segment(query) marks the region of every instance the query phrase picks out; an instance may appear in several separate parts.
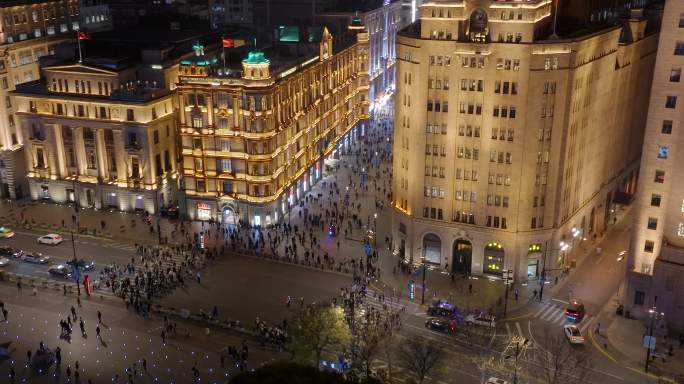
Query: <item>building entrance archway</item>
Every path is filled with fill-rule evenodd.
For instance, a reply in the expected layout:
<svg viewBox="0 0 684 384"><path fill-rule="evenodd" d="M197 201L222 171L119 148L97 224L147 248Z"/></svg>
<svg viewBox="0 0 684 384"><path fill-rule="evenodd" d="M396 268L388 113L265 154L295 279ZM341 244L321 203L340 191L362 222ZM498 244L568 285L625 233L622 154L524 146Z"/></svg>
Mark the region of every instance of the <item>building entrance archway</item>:
<svg viewBox="0 0 684 384"><path fill-rule="evenodd" d="M427 233L423 238L423 262L431 264L441 264L441 240L437 234L431 233Z"/></svg>
<svg viewBox="0 0 684 384"><path fill-rule="evenodd" d="M468 274L471 272L472 254L472 244L470 241L463 239L458 239L453 243L452 261L452 265L451 272L454 273L460 272Z"/></svg>
<svg viewBox="0 0 684 384"><path fill-rule="evenodd" d="M224 207L222 211L222 223L225 227L234 228L236 225L236 219L234 211L231 207Z"/></svg>

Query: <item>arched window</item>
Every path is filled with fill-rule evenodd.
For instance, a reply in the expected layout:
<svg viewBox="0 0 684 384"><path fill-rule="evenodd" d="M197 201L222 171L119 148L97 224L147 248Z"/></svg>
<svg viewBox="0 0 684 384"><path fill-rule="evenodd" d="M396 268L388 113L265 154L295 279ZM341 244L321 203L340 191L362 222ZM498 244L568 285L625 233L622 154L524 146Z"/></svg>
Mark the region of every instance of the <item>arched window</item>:
<svg viewBox="0 0 684 384"><path fill-rule="evenodd" d="M469 34L471 41L485 43L487 38L488 32L488 18L486 12L483 10L478 8L472 12L469 21Z"/></svg>

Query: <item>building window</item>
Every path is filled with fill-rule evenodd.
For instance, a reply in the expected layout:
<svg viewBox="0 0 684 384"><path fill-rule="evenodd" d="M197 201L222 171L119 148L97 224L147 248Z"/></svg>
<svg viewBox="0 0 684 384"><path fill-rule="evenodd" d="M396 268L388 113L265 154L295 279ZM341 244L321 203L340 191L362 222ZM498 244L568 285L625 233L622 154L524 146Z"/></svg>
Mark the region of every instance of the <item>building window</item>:
<svg viewBox="0 0 684 384"><path fill-rule="evenodd" d="M664 120L662 126L661 133L666 134L671 134L672 130L673 121L671 120Z"/></svg>
<svg viewBox="0 0 684 384"><path fill-rule="evenodd" d="M674 52L675 55L684 55L684 42L682 41L677 41L676 44Z"/></svg>
<svg viewBox="0 0 684 384"><path fill-rule="evenodd" d="M657 194L652 194L651 199L651 206L658 207L660 207L661 201L661 195Z"/></svg>
<svg viewBox="0 0 684 384"><path fill-rule="evenodd" d="M679 28L684 28L684 13L682 13L680 14L679 25L678 23Z"/></svg>
<svg viewBox="0 0 684 384"><path fill-rule="evenodd" d="M671 69L671 70L670 79L669 77L670 82L680 82L681 72L681 68L677 68L675 69Z"/></svg>
<svg viewBox="0 0 684 384"><path fill-rule="evenodd" d="M651 230L656 230L657 228L657 222L658 222L657 218L651 217L648 218L647 228Z"/></svg>
<svg viewBox="0 0 684 384"><path fill-rule="evenodd" d="M660 170L656 170L655 173L654 181L657 183L664 183L665 177L665 171Z"/></svg>
<svg viewBox="0 0 684 384"><path fill-rule="evenodd" d="M674 109L676 106L677 100L677 96L667 96L666 101L665 107L670 109Z"/></svg>
<svg viewBox="0 0 684 384"><path fill-rule="evenodd" d="M661 145L659 146L658 147L658 151L657 158L660 159L668 159L669 149L667 146L663 146Z"/></svg>
<svg viewBox="0 0 684 384"><path fill-rule="evenodd" d="M134 110L132 109L127 109L127 121L135 121Z"/></svg>
<svg viewBox="0 0 684 384"><path fill-rule="evenodd" d="M684 237L684 223L678 223L677 232L677 236L682 237Z"/></svg>
<svg viewBox="0 0 684 384"><path fill-rule="evenodd" d="M644 246L644 251L649 253L653 253L654 249L654 242L649 240L646 240Z"/></svg>
<svg viewBox="0 0 684 384"><path fill-rule="evenodd" d="M644 305L645 297L645 292L637 290L635 292L634 305L638 306L642 306Z"/></svg>

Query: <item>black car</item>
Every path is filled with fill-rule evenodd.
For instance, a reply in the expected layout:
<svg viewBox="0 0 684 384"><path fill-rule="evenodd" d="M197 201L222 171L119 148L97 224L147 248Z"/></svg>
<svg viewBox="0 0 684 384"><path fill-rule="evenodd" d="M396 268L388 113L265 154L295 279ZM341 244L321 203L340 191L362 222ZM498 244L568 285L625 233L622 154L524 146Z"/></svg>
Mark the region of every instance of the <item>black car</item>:
<svg viewBox="0 0 684 384"><path fill-rule="evenodd" d="M426 313L430 316L443 317L451 317L455 312L456 306L452 304L445 300L435 300L428 309Z"/></svg>
<svg viewBox="0 0 684 384"><path fill-rule="evenodd" d="M162 207L160 210L161 215L168 218L173 219L177 219L179 216L179 210L177 206L172 206L168 207Z"/></svg>
<svg viewBox="0 0 684 384"><path fill-rule="evenodd" d="M20 258L24 253L22 250L18 249L14 249L8 246L1 246L0 249L0 256L16 258Z"/></svg>
<svg viewBox="0 0 684 384"><path fill-rule="evenodd" d="M433 319L428 319L425 323L425 327L431 330L434 330L443 333L451 333L455 332L455 324L451 321L435 318L431 318Z"/></svg>
<svg viewBox="0 0 684 384"><path fill-rule="evenodd" d="M71 277L72 273L71 269L68 265L58 264L60 265L55 265L50 267L48 272L52 275L55 276L67 279Z"/></svg>
<svg viewBox="0 0 684 384"><path fill-rule="evenodd" d="M95 263L92 261L87 261L83 259L74 259L69 261L68 260L67 264L74 268L77 267L81 270L84 271L90 271L95 269Z"/></svg>

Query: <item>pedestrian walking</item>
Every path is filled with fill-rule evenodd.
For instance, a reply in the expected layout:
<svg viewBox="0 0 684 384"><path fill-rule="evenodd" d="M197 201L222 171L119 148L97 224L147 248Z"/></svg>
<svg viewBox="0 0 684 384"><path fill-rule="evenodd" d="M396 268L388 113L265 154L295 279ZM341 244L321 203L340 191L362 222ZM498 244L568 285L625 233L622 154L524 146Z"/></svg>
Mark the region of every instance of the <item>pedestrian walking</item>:
<svg viewBox="0 0 684 384"><path fill-rule="evenodd" d="M516 287L514 291L515 301L518 301L519 293L518 287L517 289Z"/></svg>
<svg viewBox="0 0 684 384"><path fill-rule="evenodd" d="M472 283L470 283L468 288L469 294L470 295L472 294L473 288Z"/></svg>
<svg viewBox="0 0 684 384"><path fill-rule="evenodd" d="M201 276L199 270L196 274L196 279L198 284L201 284Z"/></svg>
<svg viewBox="0 0 684 384"><path fill-rule="evenodd" d="M17 281L16 285L19 293L21 293L21 281Z"/></svg>
<svg viewBox="0 0 684 384"><path fill-rule="evenodd" d="M60 365L61 363L61 348L58 346L55 350L55 359L56 365Z"/></svg>
<svg viewBox="0 0 684 384"><path fill-rule="evenodd" d="M4 308L2 310L3 317L3 321L7 321L8 310Z"/></svg>
<svg viewBox="0 0 684 384"><path fill-rule="evenodd" d="M164 330L162 330L161 335L162 343L165 344L166 344L166 343L165 339L166 335Z"/></svg>
<svg viewBox="0 0 684 384"><path fill-rule="evenodd" d="M143 370L146 374L147 371L147 362L145 358L142 359L142 364Z"/></svg>
<svg viewBox="0 0 684 384"><path fill-rule="evenodd" d="M98 324L101 324L102 323L101 318L102 320L102 315L100 311L98 309L97 314L98 320Z"/></svg>
<svg viewBox="0 0 684 384"><path fill-rule="evenodd" d="M30 364L32 355L32 353L30 349L27 352L27 364Z"/></svg>
<svg viewBox="0 0 684 384"><path fill-rule="evenodd" d="M602 323L598 322L596 327L595 332L598 335L600 335L600 332L601 324Z"/></svg>
<svg viewBox="0 0 684 384"><path fill-rule="evenodd" d="M96 333L98 340L101 336L100 335L100 330L101 332L99 325L97 325L96 328Z"/></svg>

